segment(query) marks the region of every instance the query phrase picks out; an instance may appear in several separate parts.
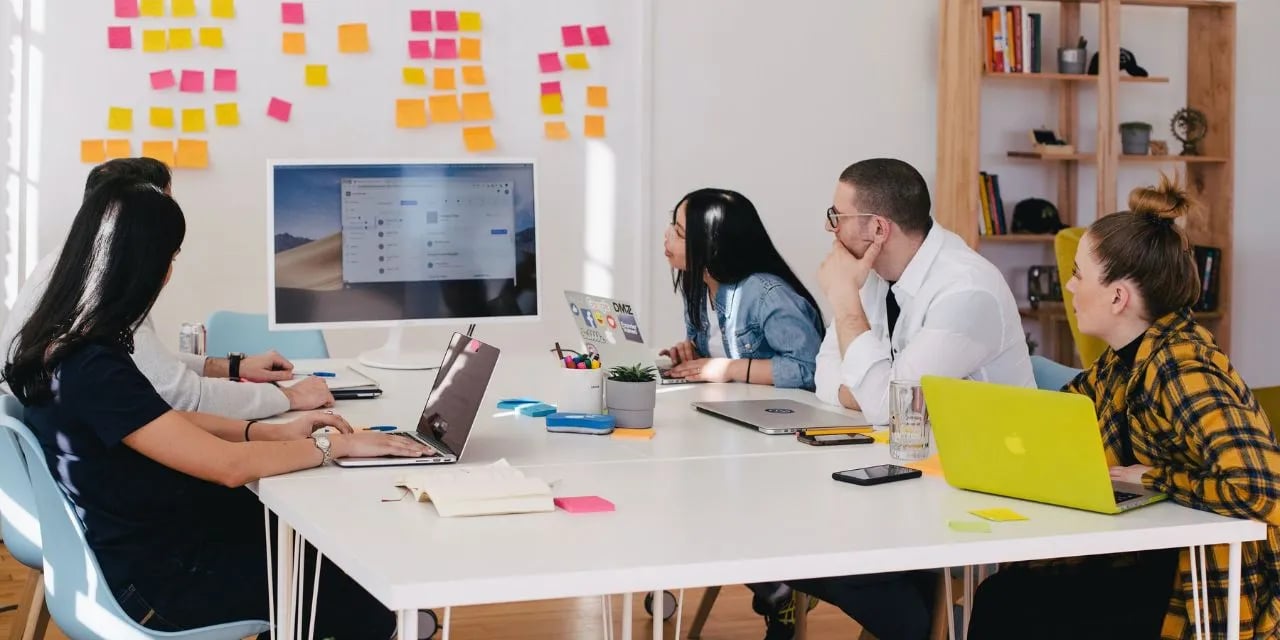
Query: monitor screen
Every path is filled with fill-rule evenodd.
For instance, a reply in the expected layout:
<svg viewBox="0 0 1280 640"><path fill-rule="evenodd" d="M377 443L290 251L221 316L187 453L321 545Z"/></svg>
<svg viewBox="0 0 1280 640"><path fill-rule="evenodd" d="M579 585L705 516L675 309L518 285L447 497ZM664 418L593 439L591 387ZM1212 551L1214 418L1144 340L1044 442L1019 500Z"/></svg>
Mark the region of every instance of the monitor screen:
<svg viewBox="0 0 1280 640"><path fill-rule="evenodd" d="M538 317L538 300L535 177L533 162L489 162L477 163L414 162L410 163L329 163L273 162L269 176L270 312L272 325L309 326L364 324L381 326Z"/></svg>

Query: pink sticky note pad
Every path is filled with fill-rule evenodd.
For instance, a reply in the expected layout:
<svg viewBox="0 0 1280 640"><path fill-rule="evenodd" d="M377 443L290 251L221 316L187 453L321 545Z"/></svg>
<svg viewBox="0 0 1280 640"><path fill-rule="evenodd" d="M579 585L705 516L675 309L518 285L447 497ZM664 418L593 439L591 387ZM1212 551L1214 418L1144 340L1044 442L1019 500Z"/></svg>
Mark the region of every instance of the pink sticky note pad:
<svg viewBox="0 0 1280 640"><path fill-rule="evenodd" d="M234 92L237 90L238 80L237 70L232 69L215 69L214 73L213 90L220 92Z"/></svg>
<svg viewBox="0 0 1280 640"><path fill-rule="evenodd" d="M458 54L457 47L457 43L455 39L437 39L435 43L435 59L448 60L457 59Z"/></svg>
<svg viewBox="0 0 1280 640"><path fill-rule="evenodd" d="M572 25L562 27L562 36L564 47L572 47L583 46L585 42L581 25Z"/></svg>
<svg viewBox="0 0 1280 640"><path fill-rule="evenodd" d="M552 82L541 82L541 95L545 95L562 94L561 82L557 81Z"/></svg>
<svg viewBox="0 0 1280 640"><path fill-rule="evenodd" d="M433 31L432 11L428 10L414 10L410 12L411 26L411 30L415 32L429 32Z"/></svg>
<svg viewBox="0 0 1280 640"><path fill-rule="evenodd" d="M438 30L450 32L459 30L458 16L456 11L437 11L435 17L435 25Z"/></svg>
<svg viewBox="0 0 1280 640"><path fill-rule="evenodd" d="M554 498L554 505L570 513L590 513L611 512L615 511L615 505L609 501L597 496L580 496L576 497L562 497Z"/></svg>
<svg viewBox="0 0 1280 640"><path fill-rule="evenodd" d="M291 115L292 104L286 101L273 97L270 101L267 112L268 116L282 122L289 122Z"/></svg>
<svg viewBox="0 0 1280 640"><path fill-rule="evenodd" d="M611 44L609 34L606 26L601 25L587 28L587 36L591 46L606 46Z"/></svg>
<svg viewBox="0 0 1280 640"><path fill-rule="evenodd" d="M281 5L282 21L285 24L305 24L305 14L304 5L300 2L283 2Z"/></svg>
<svg viewBox="0 0 1280 640"><path fill-rule="evenodd" d="M108 28L108 44L110 49L132 49L132 43L131 28L127 26L114 26Z"/></svg>
<svg viewBox="0 0 1280 640"><path fill-rule="evenodd" d="M410 58L415 59L426 59L431 58L431 48L430 41L426 40L411 40L408 44Z"/></svg>
<svg viewBox="0 0 1280 640"><path fill-rule="evenodd" d="M150 79L151 87L155 90L160 90L172 88L176 85L176 80L172 70L167 69L165 70L157 71L150 73Z"/></svg>
<svg viewBox="0 0 1280 640"><path fill-rule="evenodd" d="M121 18L136 18L140 16L140 13L138 0L115 0L115 16Z"/></svg>
<svg viewBox="0 0 1280 640"><path fill-rule="evenodd" d="M539 64L540 68L543 73L559 72L563 68L560 61L558 53L552 52L539 54Z"/></svg>
<svg viewBox="0 0 1280 640"><path fill-rule="evenodd" d="M183 70L180 83L180 91L185 92L196 93L203 92L205 83L204 78L204 72L195 70Z"/></svg>

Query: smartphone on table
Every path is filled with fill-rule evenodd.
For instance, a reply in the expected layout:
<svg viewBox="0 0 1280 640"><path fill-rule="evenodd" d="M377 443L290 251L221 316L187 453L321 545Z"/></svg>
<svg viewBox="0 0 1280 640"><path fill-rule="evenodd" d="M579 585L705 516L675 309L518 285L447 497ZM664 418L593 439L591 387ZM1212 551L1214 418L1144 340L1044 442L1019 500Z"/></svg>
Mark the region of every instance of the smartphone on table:
<svg viewBox="0 0 1280 640"><path fill-rule="evenodd" d="M890 464L881 465L835 472L831 475L834 480L864 486L868 486L922 477L921 470Z"/></svg>
<svg viewBox="0 0 1280 640"><path fill-rule="evenodd" d="M805 432L798 432L797 439L801 442L815 446L847 445L862 444L869 444L874 443L874 439L867 435L859 433L813 434Z"/></svg>

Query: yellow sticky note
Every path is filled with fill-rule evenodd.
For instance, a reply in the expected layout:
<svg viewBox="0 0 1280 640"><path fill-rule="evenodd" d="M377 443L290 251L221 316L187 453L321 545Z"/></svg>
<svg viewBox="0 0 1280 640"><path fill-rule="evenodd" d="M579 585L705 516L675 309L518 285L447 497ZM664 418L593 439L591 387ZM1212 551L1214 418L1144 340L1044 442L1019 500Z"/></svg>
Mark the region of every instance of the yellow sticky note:
<svg viewBox="0 0 1280 640"><path fill-rule="evenodd" d="M440 123L457 122L462 119L462 114L459 108L457 97L451 94L447 95L430 96L429 101L432 120Z"/></svg>
<svg viewBox="0 0 1280 640"><path fill-rule="evenodd" d="M172 108L162 107L152 107L150 110L150 123L152 127L159 128L173 128L175 121L174 112Z"/></svg>
<svg viewBox="0 0 1280 640"><path fill-rule="evenodd" d="M190 49L194 47L194 38L191 29L187 28L173 28L169 30L168 36L170 49L177 50Z"/></svg>
<svg viewBox="0 0 1280 640"><path fill-rule="evenodd" d="M463 118L468 121L483 121L493 119L493 111L489 92L482 92L480 93L465 93L461 95Z"/></svg>
<svg viewBox="0 0 1280 640"><path fill-rule="evenodd" d="M656 431L652 428L635 429L637 428L621 428L613 430L612 437L616 439L649 440L653 438ZM566 128L566 138L568 132Z"/></svg>
<svg viewBox="0 0 1280 640"><path fill-rule="evenodd" d="M208 167L208 142L204 140L178 139L177 144L175 166L179 168L203 169Z"/></svg>
<svg viewBox="0 0 1280 640"><path fill-rule="evenodd" d="M306 40L305 33L299 32L284 32L282 35L282 51L284 54L297 55L302 55L306 53Z"/></svg>
<svg viewBox="0 0 1280 640"><path fill-rule="evenodd" d="M564 113L563 106L563 97L559 94L545 94L541 96L541 109L543 114L548 115L559 115Z"/></svg>
<svg viewBox="0 0 1280 640"><path fill-rule="evenodd" d="M460 38L459 45L458 57L463 60L468 60L477 61L481 59L481 41L476 38Z"/></svg>
<svg viewBox="0 0 1280 640"><path fill-rule="evenodd" d="M182 131L187 133L202 132L207 131L206 123L205 110L202 108L182 109Z"/></svg>
<svg viewBox="0 0 1280 640"><path fill-rule="evenodd" d="M590 138L602 138L606 137L605 117L601 115L588 115L584 117L584 136Z"/></svg>
<svg viewBox="0 0 1280 640"><path fill-rule="evenodd" d="M172 16L176 18L190 18L197 16L196 4L195 0L172 0Z"/></svg>
<svg viewBox="0 0 1280 640"><path fill-rule="evenodd" d="M1008 508L987 508L989 509L971 510L970 513L987 520L999 522L1028 520L1028 518Z"/></svg>
<svg viewBox="0 0 1280 640"><path fill-rule="evenodd" d="M436 68L434 71L434 87L438 90L456 90L456 76L454 68Z"/></svg>
<svg viewBox="0 0 1280 640"><path fill-rule="evenodd" d="M369 51L369 41L367 25L363 23L340 24L338 28L339 50L342 53L363 53Z"/></svg>
<svg viewBox="0 0 1280 640"><path fill-rule="evenodd" d="M114 131L131 131L133 127L133 112L131 108L112 107L109 109L108 124L108 129Z"/></svg>
<svg viewBox="0 0 1280 640"><path fill-rule="evenodd" d="M461 73L464 84L475 86L481 86L486 84L485 72L483 66L465 66L461 68Z"/></svg>
<svg viewBox="0 0 1280 640"><path fill-rule="evenodd" d="M144 141L142 144L142 156L155 159L171 167L174 165L175 158L174 147L174 143L168 139L163 141Z"/></svg>
<svg viewBox="0 0 1280 640"><path fill-rule="evenodd" d="M107 139L105 145L105 150L107 159L129 158L133 155L130 141L126 139Z"/></svg>
<svg viewBox="0 0 1280 640"><path fill-rule="evenodd" d="M396 104L396 126L400 128L421 128L427 126L428 120L425 102L421 99L397 99Z"/></svg>
<svg viewBox="0 0 1280 640"><path fill-rule="evenodd" d="M305 83L307 86L318 87L328 86L329 83L327 69L327 65L307 65L305 69Z"/></svg>
<svg viewBox="0 0 1280 640"><path fill-rule="evenodd" d="M991 533L991 528L989 523L981 521L961 521L953 520L948 522L948 527L953 531L963 533Z"/></svg>
<svg viewBox="0 0 1280 640"><path fill-rule="evenodd" d="M143 51L154 53L167 51L168 47L167 40L167 33L163 30L157 29L151 30L142 30Z"/></svg>
<svg viewBox="0 0 1280 640"><path fill-rule="evenodd" d="M589 62L585 53L569 53L564 56L566 66L571 69L580 70L586 70L590 68Z"/></svg>
<svg viewBox="0 0 1280 640"><path fill-rule="evenodd" d="M214 48L223 48L224 44L223 32L221 27L203 27L199 29L199 39L201 47Z"/></svg>
<svg viewBox="0 0 1280 640"><path fill-rule="evenodd" d="M427 85L426 69L414 67L404 67L402 71L404 84L415 85Z"/></svg>
<svg viewBox="0 0 1280 640"><path fill-rule="evenodd" d="M234 18L236 14L234 0L212 0L210 13L212 17L227 19Z"/></svg>
<svg viewBox="0 0 1280 640"><path fill-rule="evenodd" d="M164 0L141 0L139 7L139 14L143 17L164 17Z"/></svg>
<svg viewBox="0 0 1280 640"><path fill-rule="evenodd" d="M939 456L936 454L925 459L905 464L904 466L920 470L926 475L943 476L943 471Z"/></svg>
<svg viewBox="0 0 1280 640"><path fill-rule="evenodd" d="M550 121L545 123L544 128L544 134L547 139L552 140L562 140L569 139L570 133L564 121Z"/></svg>
<svg viewBox="0 0 1280 640"><path fill-rule="evenodd" d="M468 127L463 129L463 136L466 149L470 152L480 152L492 150L496 148L496 142L489 126L482 126L480 127Z"/></svg>
<svg viewBox="0 0 1280 640"><path fill-rule="evenodd" d="M104 140L99 139L92 140L82 140L80 156L83 163L100 163L106 160L106 153Z"/></svg>
<svg viewBox="0 0 1280 640"><path fill-rule="evenodd" d="M477 12L462 12L458 15L459 29L464 32L477 32L482 30L482 20L481 15Z"/></svg>
<svg viewBox="0 0 1280 640"><path fill-rule="evenodd" d="M217 126L228 127L238 126L240 122L237 103L220 103L214 105L215 122Z"/></svg>
<svg viewBox="0 0 1280 640"><path fill-rule="evenodd" d="M587 89L587 105L591 107L604 108L608 107L608 92L607 87L601 86L589 86Z"/></svg>

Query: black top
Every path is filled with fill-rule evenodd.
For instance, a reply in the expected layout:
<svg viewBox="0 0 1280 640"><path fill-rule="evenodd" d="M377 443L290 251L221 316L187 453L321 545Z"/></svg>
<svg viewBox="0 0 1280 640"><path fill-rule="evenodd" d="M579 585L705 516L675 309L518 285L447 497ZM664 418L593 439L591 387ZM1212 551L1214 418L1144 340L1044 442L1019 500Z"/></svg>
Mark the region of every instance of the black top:
<svg viewBox="0 0 1280 640"><path fill-rule="evenodd" d="M888 282L888 286L886 297L887 312L888 332L889 338L892 339L894 328L899 317L901 309L891 288L897 283L893 282Z"/></svg>
<svg viewBox="0 0 1280 640"><path fill-rule="evenodd" d="M25 418L41 443L51 472L71 498L84 523L87 539L99 562L105 578L115 593L132 584L162 584L168 578L192 571L206 547L235 534L228 529L237 525L246 530L248 522L232 514L251 513L257 501L244 489L228 489L163 466L128 447L122 440L171 410L123 349L94 344L82 347L66 358L54 374L54 400L47 405L26 407ZM261 506L255 510L261 523Z"/></svg>
<svg viewBox="0 0 1280 640"><path fill-rule="evenodd" d="M1126 466L1137 464L1132 447L1132 439L1127 420L1120 420L1120 442L1121 448L1119 455L1121 465ZM1117 357L1127 368L1132 369L1135 363L1137 354L1145 334L1139 336L1116 352Z"/></svg>
<svg viewBox="0 0 1280 640"><path fill-rule="evenodd" d="M1116 351L1116 355L1125 365L1131 369L1135 364L1137 353L1141 345L1145 332L1120 349Z"/></svg>

